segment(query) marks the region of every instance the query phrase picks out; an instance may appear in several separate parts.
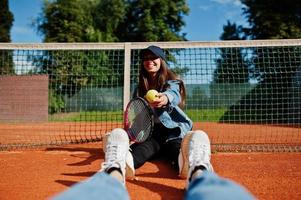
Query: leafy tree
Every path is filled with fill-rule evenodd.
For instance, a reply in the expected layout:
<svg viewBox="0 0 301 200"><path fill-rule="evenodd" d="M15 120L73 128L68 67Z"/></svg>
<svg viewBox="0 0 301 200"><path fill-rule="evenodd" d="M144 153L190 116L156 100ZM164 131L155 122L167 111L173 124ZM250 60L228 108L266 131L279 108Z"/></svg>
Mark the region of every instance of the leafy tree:
<svg viewBox="0 0 301 200"><path fill-rule="evenodd" d="M10 30L12 26L14 19L13 15L9 10L8 0L1 0L0 3L0 42L9 42L11 41L10 36Z"/></svg>
<svg viewBox="0 0 301 200"><path fill-rule="evenodd" d="M53 51L43 51L41 55L36 55L28 59L33 60L36 67L35 73L49 74L50 84L51 89L50 108L50 112L57 112L64 109L63 99L62 96L66 96L70 97L77 93L82 88L91 85L96 88L100 83L104 84L121 83L120 75L123 74L118 71L120 62L116 63L116 59L109 59L115 56L116 52L112 51L108 52L88 50L83 51L79 50L57 50ZM101 34L98 30L94 28L93 15L93 10L96 5L97 1L67 0L58 0L56 1L45 1L43 9L43 12L37 20L36 24L38 31L44 35L44 42L98 42L101 38Z"/></svg>
<svg viewBox="0 0 301 200"><path fill-rule="evenodd" d="M0 42L11 42L10 35L10 30L13 24L14 19L13 15L9 10L8 0L0 0ZM12 59L13 55L12 56L12 51L4 50L0 50L0 75L3 74L14 74L13 61Z"/></svg>
<svg viewBox="0 0 301 200"><path fill-rule="evenodd" d="M276 3L272 0L263 1L257 0L242 0L242 3L246 5L243 9L243 13L246 17L250 27L243 29L244 34L251 39L288 39L301 38L301 2L293 0L279 1ZM296 59L301 56L301 52L300 47L273 47L269 48L266 48L255 51L252 59L254 63L253 75L258 81L262 82L266 81L271 82L281 82L283 83L290 82L297 68L301 63L300 59ZM283 77L283 72L284 68L287 73Z"/></svg>
<svg viewBox="0 0 301 200"><path fill-rule="evenodd" d="M41 15L35 23L40 33L45 37L44 42L95 42L102 41L106 42L149 41L172 41L185 40L185 34L180 33L181 29L185 24L183 20L183 16L188 14L189 9L185 0L168 0L164 1L158 0L133 0L129 1L121 0L92 0L88 1L78 0L58 0L54 1L46 0L44 4L43 11Z"/></svg>
<svg viewBox="0 0 301 200"><path fill-rule="evenodd" d="M246 7L243 8L243 13L246 17L249 24L249 27L241 29L245 36L246 37L252 39L288 39L301 38L301 2L293 0L280 1L276 3L272 0L263 1L257 0L242 0L242 2ZM267 48L254 52L254 56L252 59L257 62L253 70L253 77L260 81L266 80L273 77L274 81L276 77L282 77L281 72L283 67L286 66L286 71L294 73L297 67L301 62L297 60L289 60L283 49L275 47L277 48ZM288 48L285 51L290 52L295 52L294 58L300 56L300 48L296 47ZM287 63L296 61L296 63L292 63L287 66ZM288 79L292 79L290 74ZM287 82L284 79L283 82Z"/></svg>
<svg viewBox="0 0 301 200"><path fill-rule="evenodd" d="M46 0L44 4L43 11L35 23L37 29L44 37L44 42L97 42L142 41L157 41L180 40L185 39L183 34L180 36L180 29L184 24L183 19L183 15L188 13L188 8L185 0L168 1L150 0L135 1L115 0L91 0L87 1L81 0ZM122 85L123 54L117 51L67 51L43 51L42 55L38 55L33 58L37 73L47 73L50 77L50 84L52 88L52 100L58 99L56 103L52 103L54 113L62 109L61 95L66 95L71 96L77 93L81 88L92 84L95 88L101 83L105 85Z"/></svg>
<svg viewBox="0 0 301 200"><path fill-rule="evenodd" d="M151 41L174 41L185 40L185 34L180 33L181 29L185 24L183 20L183 16L188 14L189 10L185 0L164 0L166 1L158 0L133 0L131 1L127 1L125 18L118 28L117 38L118 37L120 41L136 41L140 42Z"/></svg>
<svg viewBox="0 0 301 200"><path fill-rule="evenodd" d="M257 79L259 84L238 102L229 109L221 119L221 121L233 121L258 122L265 123L269 122L274 123L300 123L300 108L292 107L287 101L294 98L294 78L297 70L301 63L301 47L259 47L252 49L252 55L250 55L248 60L252 78ZM240 0L245 6L242 13L246 16L249 26L241 29L240 32L247 39L292 39L301 37L301 2L293 0L279 1L268 0L264 1L256 0Z"/></svg>
<svg viewBox="0 0 301 200"><path fill-rule="evenodd" d="M236 23L232 23L228 20L226 25L223 26L223 32L220 37L221 40L240 40L245 39L245 37L242 33L243 28L240 24L239 27Z"/></svg>
<svg viewBox="0 0 301 200"><path fill-rule="evenodd" d="M46 0L42 9L42 13L37 19L35 23L39 32L44 36L44 42L88 42L98 41L99 33L94 29L93 24L93 19L90 11L94 5L93 1L72 0L58 0L54 1Z"/></svg>
<svg viewBox="0 0 301 200"><path fill-rule="evenodd" d="M301 38L301 2L298 0L289 0L281 1L267 0L263 1L259 0L240 0L246 6L243 8L243 12L250 26L244 29L244 33L251 39L286 39Z"/></svg>
<svg viewBox="0 0 301 200"><path fill-rule="evenodd" d="M126 12L126 5L124 0L101 0L95 7L93 11L93 19L95 28L100 32L100 41L109 42L115 42L120 41L120 38L118 38L118 28L122 22L123 23L124 23Z"/></svg>
<svg viewBox="0 0 301 200"><path fill-rule="evenodd" d="M89 3L84 3L80 0L76 0L72 1L70 0L66 0L48 1L46 0L43 7L43 11L37 21L37 25L38 31L44 35L44 42L82 42L92 38L91 34L95 33L93 27L91 26L92 22L92 16L88 13Z"/></svg>

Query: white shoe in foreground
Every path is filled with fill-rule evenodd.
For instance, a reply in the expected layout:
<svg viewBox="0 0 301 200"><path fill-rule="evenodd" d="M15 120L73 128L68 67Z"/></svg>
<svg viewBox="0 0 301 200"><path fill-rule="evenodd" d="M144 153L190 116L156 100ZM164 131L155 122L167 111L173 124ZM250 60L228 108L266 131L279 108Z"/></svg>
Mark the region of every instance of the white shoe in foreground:
<svg viewBox="0 0 301 200"><path fill-rule="evenodd" d="M131 152L130 149L127 151L126 160L126 170L125 177L133 179L135 176L135 170L133 161L133 157ZM102 139L103 149L104 152L106 152L107 141L109 136L112 132L123 132L127 135L127 134L124 129L118 128L114 129L110 132L105 134Z"/></svg>
<svg viewBox="0 0 301 200"><path fill-rule="evenodd" d="M192 174L196 171L194 170L199 168L204 170L213 171L213 168L210 162L211 153L210 142L210 141L206 133L202 131L198 130L196 131L191 131L187 133L183 139L181 144L181 148L179 156L179 171L180 169L179 176L182 178L186 178L187 180L187 184L186 188L187 188L190 181Z"/></svg>
<svg viewBox="0 0 301 200"><path fill-rule="evenodd" d="M129 150L129 140L128 136L124 130L122 129L114 129L111 133L107 135L105 147L104 149L105 153L105 159L103 163L100 171L110 172L110 170L115 169L119 170L121 173L123 177L123 184L125 184L125 175L126 161L127 153Z"/></svg>

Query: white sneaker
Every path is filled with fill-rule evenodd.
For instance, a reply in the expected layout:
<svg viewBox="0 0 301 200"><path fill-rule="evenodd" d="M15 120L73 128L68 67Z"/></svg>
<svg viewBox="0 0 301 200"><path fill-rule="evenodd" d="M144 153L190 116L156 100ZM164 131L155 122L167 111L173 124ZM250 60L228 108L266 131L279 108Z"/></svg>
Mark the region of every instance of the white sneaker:
<svg viewBox="0 0 301 200"><path fill-rule="evenodd" d="M179 171L180 169L179 175L181 178L185 178L187 179L187 183L186 188L187 188L191 178L192 174L194 171L196 167L210 171L214 171L210 161L211 154L210 141L206 133L202 131L198 130L196 131L191 131L187 133L183 139L181 144L181 148L179 156Z"/></svg>
<svg viewBox="0 0 301 200"><path fill-rule="evenodd" d="M101 170L99 171L104 171L108 172L110 169L115 168L120 169L121 172L123 177L123 184L125 184L125 177L126 159L127 153L129 150L129 139L126 133L123 129L115 129L107 136L106 141L106 143L104 151L105 151L105 160L102 164Z"/></svg>
<svg viewBox="0 0 301 200"><path fill-rule="evenodd" d="M125 175L128 179L129 178L133 179L135 175L135 170L134 166L132 153L130 152L130 148L127 152L126 159L126 168ZM103 151L106 152L107 141L109 136L112 133L108 132L110 133L106 133L103 137L102 140L103 147ZM113 129L112 132L124 132L127 136L127 133L123 130L125 129L117 128L115 129Z"/></svg>

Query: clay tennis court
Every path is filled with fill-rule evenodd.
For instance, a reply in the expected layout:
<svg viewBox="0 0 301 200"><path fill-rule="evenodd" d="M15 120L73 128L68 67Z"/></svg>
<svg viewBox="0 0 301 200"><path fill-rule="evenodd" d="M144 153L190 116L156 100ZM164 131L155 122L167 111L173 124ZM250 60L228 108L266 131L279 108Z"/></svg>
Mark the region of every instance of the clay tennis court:
<svg viewBox="0 0 301 200"><path fill-rule="evenodd" d="M54 147L43 150L27 151L0 152L1 173L0 192L1 199L46 199L68 188L74 184L91 176L98 171L103 160L104 156L102 152L100 143L95 143L76 146ZM212 162L217 173L222 176L233 179L246 187L259 199L268 199L266 200L278 199L289 200L301 198L300 183L301 185L301 153L214 153L212 157ZM183 199L185 180L177 179L177 173L171 169L169 165L162 160L149 162L136 171L138 180L131 180L127 181L127 186L132 199Z"/></svg>
<svg viewBox="0 0 301 200"><path fill-rule="evenodd" d="M295 152L274 152L270 153L258 152L221 152L215 149L217 143L230 144L238 144L242 142L260 144L270 137L273 137L274 144L300 144L300 127L289 127L254 125L239 125L208 123L196 123L194 128L205 130L210 136L213 146L212 164L218 174L224 177L232 179L243 185L247 188L259 199L301 199L301 192L299 187L301 183L301 153L297 151ZM0 195L1 199L46 199L70 187L77 182L84 180L91 176L99 170L104 157L101 141L94 143L59 146L50 146L46 148L20 150L16 149L11 151L0 151L0 172L1 176L0 189ZM128 180L127 185L131 198L135 200L142 199L182 199L184 194L185 180L179 179L176 172L164 160L160 159L147 163L136 171L137 180ZM27 132L40 139L43 138L39 133L43 133L43 125L38 128L32 126ZM16 133L12 127L20 131L20 126L7 126L0 129L12 133ZM60 128L56 123L56 129L60 129L69 125L62 123ZM6 139L2 136L1 143ZM19 137L25 132L19 132ZM75 133L82 132L77 130ZM12 140L10 137L6 140Z"/></svg>
<svg viewBox="0 0 301 200"><path fill-rule="evenodd" d="M117 122L53 122L31 123L1 123L0 126L1 133L0 144L0 149L5 150L11 146L28 146L28 147L46 144L62 144L70 142L75 143L89 141L101 140L102 135L117 127L123 127L122 122L115 121ZM300 149L301 139L301 126L294 125L294 126L271 124L236 124L212 122L194 122L193 129L196 130L203 130L209 135L212 144L217 145L221 144L238 145L268 145L274 146L285 145L292 147L293 146Z"/></svg>

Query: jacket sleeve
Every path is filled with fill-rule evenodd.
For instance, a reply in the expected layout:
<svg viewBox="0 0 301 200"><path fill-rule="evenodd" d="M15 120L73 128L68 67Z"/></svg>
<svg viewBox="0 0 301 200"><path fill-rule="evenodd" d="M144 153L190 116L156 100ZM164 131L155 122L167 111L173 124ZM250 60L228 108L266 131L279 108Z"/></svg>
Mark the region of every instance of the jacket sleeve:
<svg viewBox="0 0 301 200"><path fill-rule="evenodd" d="M171 109L179 104L181 100L180 89L180 82L177 80L171 80L166 83L169 85L169 86L166 91L162 92L167 96L169 102L167 106L170 110Z"/></svg>

